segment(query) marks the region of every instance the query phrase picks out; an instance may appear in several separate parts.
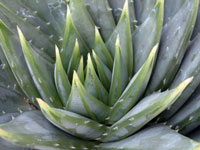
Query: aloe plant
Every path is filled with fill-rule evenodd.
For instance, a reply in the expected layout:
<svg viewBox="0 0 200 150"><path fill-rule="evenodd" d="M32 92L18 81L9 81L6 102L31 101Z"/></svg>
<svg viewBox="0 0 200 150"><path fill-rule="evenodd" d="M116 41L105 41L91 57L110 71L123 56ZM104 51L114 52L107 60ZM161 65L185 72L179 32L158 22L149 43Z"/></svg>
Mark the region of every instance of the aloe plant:
<svg viewBox="0 0 200 150"><path fill-rule="evenodd" d="M199 126L199 88L200 84L199 51L200 36L198 35L199 29L199 0L179 0L175 2L171 0L153 0L149 1L137 0L48 0L0 0L0 58L1 62L0 75L0 138L0 146L10 150L26 149L61 150L75 149L80 150L112 150L125 149L136 150L140 149L147 150L173 150L177 149L190 150L196 150L200 149L197 136L192 134L188 137L182 134L189 133Z"/></svg>

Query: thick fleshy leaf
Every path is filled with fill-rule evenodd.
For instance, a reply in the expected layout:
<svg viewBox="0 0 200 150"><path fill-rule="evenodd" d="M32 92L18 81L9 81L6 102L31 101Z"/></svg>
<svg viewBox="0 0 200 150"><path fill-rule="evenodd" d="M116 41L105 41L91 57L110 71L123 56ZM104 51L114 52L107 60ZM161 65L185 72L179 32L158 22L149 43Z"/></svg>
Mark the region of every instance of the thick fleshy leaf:
<svg viewBox="0 0 200 150"><path fill-rule="evenodd" d="M22 113L23 111L27 111L31 109L31 108L28 103L25 97L19 94L14 91L11 90L13 89L8 89L1 87L0 88L0 96L1 94L0 101L0 116L5 114L8 113L13 113L18 112Z"/></svg>
<svg viewBox="0 0 200 150"><path fill-rule="evenodd" d="M183 134L186 134L190 132L194 129L200 125L200 85L189 99L187 103L173 116L167 121L167 124L177 130Z"/></svg>
<svg viewBox="0 0 200 150"><path fill-rule="evenodd" d="M0 45L0 61L1 61L0 65L1 63L0 68L0 85L4 87L13 87L14 90L16 90L16 92L23 93L13 74L11 69L9 65L5 55L4 54L2 47Z"/></svg>
<svg viewBox="0 0 200 150"><path fill-rule="evenodd" d="M87 66L86 71L86 78L84 84L84 86L89 93L99 100L106 104L108 103L108 93L101 82L100 81L95 71L95 68L94 68L90 54L88 54Z"/></svg>
<svg viewBox="0 0 200 150"><path fill-rule="evenodd" d="M108 0L84 0L86 6L91 16L95 23L100 29L103 39L106 41L112 33L115 27L115 22L112 13L111 9L108 4Z"/></svg>
<svg viewBox="0 0 200 150"><path fill-rule="evenodd" d="M120 17L122 13L123 7L125 3L127 0L118 0L120 1L116 0L118 1L114 0L108 0L109 3L112 9L113 14L116 22L118 22L120 19ZM134 1L132 0L128 0L128 5L129 16L131 29L132 31L134 30L134 26L136 22L135 21L135 14L134 5Z"/></svg>
<svg viewBox="0 0 200 150"><path fill-rule="evenodd" d="M164 0L165 2L165 6L164 11L165 9L164 16L164 24L168 23L176 14L186 1L187 0L175 0L177 1L171 0Z"/></svg>
<svg viewBox="0 0 200 150"><path fill-rule="evenodd" d="M67 105L66 109L73 112L92 118L93 120L97 120L101 122L104 122L107 117L109 112L109 108L103 103L94 97L90 94L88 92L82 84L80 80L79 79L78 75L74 71L72 87L71 92Z"/></svg>
<svg viewBox="0 0 200 150"><path fill-rule="evenodd" d="M18 27L18 31L22 48L27 65L35 84L41 96L46 102L52 106L57 107L62 107L62 102L59 97L57 92L56 89L54 82L53 65L49 63L38 55L38 54L34 52L28 42L27 42L20 29Z"/></svg>
<svg viewBox="0 0 200 150"><path fill-rule="evenodd" d="M56 41L58 41L58 36L56 32L54 30L51 25L47 25L45 21L41 18L35 8L34 12L29 6L28 6L21 0L10 1L4 0L0 0L3 4L11 10L17 13L15 14L17 15L32 26L37 27L42 32L49 36L53 34L54 35L53 39ZM13 27L12 29L9 30L13 30ZM48 5L44 6L47 7L47 6ZM14 30L16 30L15 28Z"/></svg>
<svg viewBox="0 0 200 150"><path fill-rule="evenodd" d="M129 20L128 3L128 1L126 0L126 2L124 5L124 7L119 21L117 26L107 42L106 41L106 45L108 49L113 57L113 58L115 57L116 47L115 45L117 37L119 36L120 40L120 44L122 52L122 56L128 72L129 77L132 77L133 65L133 56L132 43L131 32Z"/></svg>
<svg viewBox="0 0 200 150"><path fill-rule="evenodd" d="M158 47L158 43L153 49L145 63L142 67L134 76L131 80L126 88L116 103L113 107L110 115L109 124L112 124L116 122L117 121L129 111L136 103L141 97L145 90L149 80L151 76L151 74L155 60L156 54Z"/></svg>
<svg viewBox="0 0 200 150"><path fill-rule="evenodd" d="M143 130L136 134L131 136L128 138L120 141L108 143L104 143L99 145L99 149L102 150L113 150L117 149L136 150L199 150L200 146L200 144L186 137L181 135L167 127L162 125L156 125L158 126L153 126Z"/></svg>
<svg viewBox="0 0 200 150"><path fill-rule="evenodd" d="M104 86L107 90L107 91L109 90L112 76L112 74L108 67L106 66L96 54L94 51L92 52L93 56L94 59L96 64L99 77Z"/></svg>
<svg viewBox="0 0 200 150"><path fill-rule="evenodd" d="M156 4L145 21L134 31L132 35L134 56L134 73L136 73L142 66L148 57L152 49L156 44L160 42L160 39L162 31L163 21L164 5L164 1L162 0L158 0ZM144 36L147 35L149 36Z"/></svg>
<svg viewBox="0 0 200 150"><path fill-rule="evenodd" d="M77 73L81 82L84 83L85 77L84 79L85 75L84 68L84 64L83 55L80 60L79 65L77 71Z"/></svg>
<svg viewBox="0 0 200 150"><path fill-rule="evenodd" d="M5 150L29 150L29 149L16 146L11 144L0 138L0 147L4 148L2 149ZM8 122L12 120L12 118L13 118L19 115L19 113L9 113L7 114L2 115L4 116L0 116L0 124Z"/></svg>
<svg viewBox="0 0 200 150"><path fill-rule="evenodd" d="M8 73L8 70L11 71L9 66L8 64L4 64L4 63L0 65L0 87L11 90L19 94L22 94L23 96L23 92L22 92L20 87L19 87L17 82L12 74L9 73L13 73L11 72ZM0 53L1 55L1 51L0 49ZM6 59L5 61L7 61ZM9 76L11 75L11 77Z"/></svg>
<svg viewBox="0 0 200 150"><path fill-rule="evenodd" d="M81 56L79 46L78 41L76 40L73 51L72 55L70 59L67 71L68 76L70 81L72 80L73 76L74 69L75 70L79 69L78 68L78 64L80 61Z"/></svg>
<svg viewBox="0 0 200 150"><path fill-rule="evenodd" d="M119 140L124 138L132 134L140 129L147 123L154 118L173 103L180 96L182 92L188 85L192 80L192 78L189 78L183 82L176 88L172 90L159 93L151 94L151 95L144 98L134 107L124 116L121 119L111 126L107 132L107 135L102 137L102 141L106 142L111 141Z"/></svg>
<svg viewBox="0 0 200 150"><path fill-rule="evenodd" d="M14 11L7 7L4 3L0 2L0 18L13 32L17 33L16 26L18 25L22 30L26 37L28 41L32 41L33 45L37 47L40 51L41 53L45 53L52 57L56 56L55 55L53 49L54 51L54 44L56 44L54 40L46 34L40 30L40 26L36 27L31 24L22 17L18 15Z"/></svg>
<svg viewBox="0 0 200 150"><path fill-rule="evenodd" d="M74 0L70 0L70 9L72 17L72 19L77 29L81 36L85 41L91 50L94 46L95 28L95 25L84 3L83 0L78 0L80 1Z"/></svg>
<svg viewBox="0 0 200 150"><path fill-rule="evenodd" d="M26 112L21 115L12 121L8 123L0 125L0 136L11 143L17 145L24 147L33 148L43 150L60 150L73 149L75 148L80 149L85 148L92 149L94 145L92 142L80 140L61 131L56 128L47 121L39 111L29 111L31 112Z"/></svg>
<svg viewBox="0 0 200 150"><path fill-rule="evenodd" d="M116 49L114 63L113 67L112 76L111 84L109 94L109 103L108 101L109 106L113 106L120 96L126 87L126 86L128 83L128 74L126 65L122 56L121 48L120 46L119 35L117 39L115 46L116 44Z"/></svg>
<svg viewBox="0 0 200 150"><path fill-rule="evenodd" d="M56 47L56 62L54 72L54 78L56 87L59 95L64 105L66 105L68 98L70 94L71 89L71 85L69 81L68 77L63 67L60 56L59 51L57 45Z"/></svg>
<svg viewBox="0 0 200 150"><path fill-rule="evenodd" d="M175 78L170 86L171 89L176 87L176 86L187 78L193 76L194 78L190 85L185 89L181 95L174 104L161 115L161 118L165 119L163 120L167 120L172 117L171 116L175 114L175 113L188 99L189 98L200 83L200 42L200 35L198 35L190 44L190 45L188 48L182 63L177 73Z"/></svg>
<svg viewBox="0 0 200 150"><path fill-rule="evenodd" d="M22 51L19 40L17 39L16 35L9 31L7 27L0 21L0 38L3 52L6 57L7 61L8 62L13 74L19 85L28 98L33 102L34 102L35 98L40 96L35 86L26 64Z"/></svg>
<svg viewBox="0 0 200 150"><path fill-rule="evenodd" d="M51 0L30 0L32 1L26 0L18 0L24 5L30 9L45 23L50 31L53 31L54 35L58 37L63 35L63 31L65 23L65 19L66 11L67 11L66 4L64 0L57 1ZM56 39L57 41L60 39Z"/></svg>
<svg viewBox="0 0 200 150"><path fill-rule="evenodd" d="M38 102L42 111L46 118L56 126L59 128L72 135L78 137L85 139L87 139L94 140L94 139L98 140L99 137L105 132L107 127L104 125L92 120L82 116L75 113L64 110L52 108L49 106L43 101L39 99L37 99Z"/></svg>
<svg viewBox="0 0 200 150"><path fill-rule="evenodd" d="M182 60L192 33L194 26L197 14L199 2L199 0L187 0L187 1L181 8L177 13L164 27L161 40L159 53L158 58L156 62L155 68L153 72L151 80L147 90L147 94L152 93L153 91L160 90L158 89L164 90L167 88L174 78L180 65Z"/></svg>
<svg viewBox="0 0 200 150"><path fill-rule="evenodd" d="M152 1L145 0L147 1L141 0L134 0L135 11L135 15L137 20L137 24L139 25L143 23L147 18L151 12L155 5L158 0L150 0Z"/></svg>
<svg viewBox="0 0 200 150"><path fill-rule="evenodd" d="M103 40L102 39L97 27L95 27L95 41L94 50L97 55L106 66L109 67L110 70L112 70L113 64L113 59L110 53L106 47Z"/></svg>
<svg viewBox="0 0 200 150"><path fill-rule="evenodd" d="M71 13L69 7L67 10L66 22L65 26L64 37L61 46L61 53L60 53L64 69L67 70L68 68L69 63L73 53L74 47L76 40L78 40L80 52L85 56L87 56L87 54L85 53L89 52L89 50L86 44L83 40L73 22L72 19Z"/></svg>

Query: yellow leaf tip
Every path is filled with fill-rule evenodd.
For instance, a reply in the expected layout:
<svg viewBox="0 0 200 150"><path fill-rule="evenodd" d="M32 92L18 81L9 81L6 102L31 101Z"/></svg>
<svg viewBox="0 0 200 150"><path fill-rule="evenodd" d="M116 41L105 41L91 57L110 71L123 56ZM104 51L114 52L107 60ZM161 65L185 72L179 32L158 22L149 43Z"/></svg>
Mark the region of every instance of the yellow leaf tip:
<svg viewBox="0 0 200 150"><path fill-rule="evenodd" d="M43 108L48 105L41 99L40 98L36 98L36 100L41 108Z"/></svg>
<svg viewBox="0 0 200 150"><path fill-rule="evenodd" d="M194 77L193 76L189 78L188 78L178 85L180 86L176 87L182 91L192 82Z"/></svg>
<svg viewBox="0 0 200 150"><path fill-rule="evenodd" d="M152 48L151 55L155 55L158 49L159 45L159 43L158 43Z"/></svg>
<svg viewBox="0 0 200 150"><path fill-rule="evenodd" d="M118 33L116 41L116 46L120 46L120 38Z"/></svg>
<svg viewBox="0 0 200 150"><path fill-rule="evenodd" d="M128 1L129 0L125 0L124 7L123 6L123 11L127 12L128 14L128 11L129 7L127 6L129 6Z"/></svg>

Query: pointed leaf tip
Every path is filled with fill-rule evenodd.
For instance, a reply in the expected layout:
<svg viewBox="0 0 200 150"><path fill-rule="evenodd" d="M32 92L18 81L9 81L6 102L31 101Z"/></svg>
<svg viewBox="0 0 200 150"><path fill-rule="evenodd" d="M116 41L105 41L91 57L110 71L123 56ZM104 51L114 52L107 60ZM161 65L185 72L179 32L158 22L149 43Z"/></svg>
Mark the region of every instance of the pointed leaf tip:
<svg viewBox="0 0 200 150"><path fill-rule="evenodd" d="M17 29L20 40L23 41L25 40L25 38L20 28L19 27L18 25L17 28Z"/></svg>
<svg viewBox="0 0 200 150"><path fill-rule="evenodd" d="M48 106L42 99L38 98L36 98L36 100L41 108L45 108L43 107Z"/></svg>
<svg viewBox="0 0 200 150"><path fill-rule="evenodd" d="M129 8L128 5L128 0L125 0L124 6L123 9L125 11L128 13Z"/></svg>
<svg viewBox="0 0 200 150"><path fill-rule="evenodd" d="M189 78L188 78L181 83L179 85L177 88L178 89L181 91L183 91L192 81L194 77L193 76Z"/></svg>
<svg viewBox="0 0 200 150"><path fill-rule="evenodd" d="M77 81L78 79L79 81L79 78L77 73L74 69L73 76L73 80Z"/></svg>
<svg viewBox="0 0 200 150"><path fill-rule="evenodd" d="M116 45L115 43L116 47L120 47L120 38L118 33L116 40Z"/></svg>
<svg viewBox="0 0 200 150"><path fill-rule="evenodd" d="M157 52L159 44L158 42L153 48L150 54L150 56L154 56Z"/></svg>
<svg viewBox="0 0 200 150"><path fill-rule="evenodd" d="M59 55L59 50L56 44L55 47L56 57L60 56Z"/></svg>

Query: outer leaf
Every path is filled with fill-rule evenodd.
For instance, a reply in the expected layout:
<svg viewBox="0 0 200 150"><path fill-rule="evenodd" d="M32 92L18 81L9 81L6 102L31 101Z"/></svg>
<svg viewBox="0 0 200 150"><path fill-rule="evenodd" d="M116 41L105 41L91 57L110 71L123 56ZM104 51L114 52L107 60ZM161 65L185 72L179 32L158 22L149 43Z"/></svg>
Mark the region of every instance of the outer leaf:
<svg viewBox="0 0 200 150"><path fill-rule="evenodd" d="M69 7L67 10L67 14L65 27L64 36L61 46L61 57L64 69L67 70L68 68L69 63L74 49L74 47L76 40L78 40L80 51L84 56L87 56L86 52L89 52L89 50L86 44L83 40L76 28L72 19L71 13Z"/></svg>
<svg viewBox="0 0 200 150"><path fill-rule="evenodd" d="M158 43L153 49L145 63L142 67L135 75L131 80L128 85L114 106L113 107L110 116L109 124L115 123L117 121L129 111L136 103L141 97L145 90L151 75L151 73L153 69L154 61L155 63L156 52L158 48Z"/></svg>
<svg viewBox="0 0 200 150"><path fill-rule="evenodd" d="M88 92L84 87L79 79L77 74L74 71L72 87L71 93L67 104L67 110L92 118L93 120L97 120L101 122L105 121L106 117L107 117L109 112L109 108L104 104L100 101L98 100L90 94Z"/></svg>
<svg viewBox="0 0 200 150"><path fill-rule="evenodd" d="M51 0L30 0L18 0L23 4L30 9L40 18L45 22L49 29L49 30L53 31L54 35L58 37L63 35L63 31L65 23L65 19L66 11L67 11L66 4L64 0L57 1Z"/></svg>
<svg viewBox="0 0 200 150"><path fill-rule="evenodd" d="M115 27L115 24L113 16L111 10L113 10L109 7L108 2L107 0L84 0L86 6L92 18L97 26L99 27L102 34L104 40L106 41L108 39Z"/></svg>
<svg viewBox="0 0 200 150"><path fill-rule="evenodd" d="M194 129L198 127L200 124L200 95L199 90L200 92L200 85L189 99L187 103L172 117L168 120L167 124L174 128L183 134L186 134L190 132Z"/></svg>
<svg viewBox="0 0 200 150"><path fill-rule="evenodd" d="M85 41L91 50L94 46L94 35L95 31L94 28L95 25L84 4L83 0L78 0L80 1L74 0L70 0L70 8L72 16L73 21L77 29L81 36Z"/></svg>
<svg viewBox="0 0 200 150"><path fill-rule="evenodd" d="M17 145L25 147L38 149L43 150L60 150L73 149L75 148L80 149L85 148L92 149L94 145L94 144L88 141L83 141L69 135L59 130L50 124L43 116L39 111L31 111L22 114L14 120L8 123L0 125L0 136L11 143Z"/></svg>
<svg viewBox="0 0 200 150"><path fill-rule="evenodd" d="M84 139L88 139L92 140L97 139L105 132L107 127L102 124L96 122L80 115L67 111L59 109L52 108L46 104L46 103L39 99L37 99L43 113L48 120L61 129L65 131L74 136L79 137Z"/></svg>
<svg viewBox="0 0 200 150"><path fill-rule="evenodd" d="M112 11L116 22L117 22L121 19L120 18L124 4L125 4L126 0L118 0L120 1L112 0L108 0L109 3L113 11ZM133 31L135 23L135 17L134 2L132 0L128 0L128 7L129 15L131 30Z"/></svg>
<svg viewBox="0 0 200 150"><path fill-rule="evenodd" d="M131 31L129 19L128 5L128 1L126 0L126 2L124 5L123 11L121 15L120 19L117 26L107 42L106 41L106 45L111 54L112 54L113 58L115 57L115 45L117 37L118 35L120 38L120 44L122 52L122 56L124 60L124 62L128 71L129 78L130 77L132 77L133 63L133 55L132 44Z"/></svg>
<svg viewBox="0 0 200 150"><path fill-rule="evenodd" d="M5 5L1 2L0 3L0 19L10 28L8 29L12 29L12 31L17 32L16 29L17 24L20 28L22 28L25 35L28 40L32 40L32 42L36 47L40 49L41 53L45 53L52 57L55 56L54 51L53 52L54 48L55 41L53 40L52 39L50 35L50 37L43 32L42 33L39 27L38 28L34 26L25 20L21 17L17 15L14 11L10 9Z"/></svg>
<svg viewBox="0 0 200 150"><path fill-rule="evenodd" d="M103 40L102 39L97 27L95 27L95 41L94 50L97 55L106 66L109 67L110 70L112 70L113 66L113 59L110 53L106 47Z"/></svg>
<svg viewBox="0 0 200 150"><path fill-rule="evenodd" d="M28 149L16 146L11 144L0 138L0 145L3 149L4 150L28 150ZM14 119L14 116L18 116L20 114L16 113L10 113L6 114L0 117L0 124L5 123L12 120L13 117Z"/></svg>
<svg viewBox="0 0 200 150"><path fill-rule="evenodd" d="M20 94L24 93L22 92L20 87L19 87L17 82L12 74L11 74L9 74L13 72L6 73L8 72L7 70L11 71L9 65L7 64L1 64L0 67L0 87L11 90L15 91L15 92ZM0 53L1 55L1 51L0 49ZM8 61L6 60L5 60L6 62ZM11 77L9 76L11 75Z"/></svg>
<svg viewBox="0 0 200 150"><path fill-rule="evenodd" d="M84 84L84 86L88 92L96 98L103 102L103 103L107 104L108 102L108 93L101 82L100 81L95 71L90 54L88 54L87 66L86 73L86 78Z"/></svg>
<svg viewBox="0 0 200 150"><path fill-rule="evenodd" d="M44 22L43 18L41 18L36 10L36 8L34 11L30 9L29 5L28 8L22 1L22 0L9 1L5 0L0 0L6 7L15 12L16 12L16 16L17 15L32 26L37 27L42 32L49 36L53 34L54 35L53 40L58 42L58 36L55 32L51 25L47 25L46 22ZM47 6L48 5L44 6L47 7ZM14 28L10 29L11 30ZM16 30L15 28L14 30Z"/></svg>
<svg viewBox="0 0 200 150"><path fill-rule="evenodd" d="M192 80L192 78L189 78L183 82L176 88L172 90L163 92L161 93L156 93L144 98L124 116L118 121L114 124L111 127L107 132L107 135L102 137L102 141L106 142L111 141L119 140L124 138L132 134L142 128L145 124L151 120L159 114L175 101L177 99Z"/></svg>
<svg viewBox="0 0 200 150"><path fill-rule="evenodd" d="M165 90L173 80L182 60L183 57L186 50L186 47L188 43L192 33L196 18L199 2L199 0L187 0L187 1L173 18L164 27L161 41L160 45L160 49L158 57L154 71L152 75L151 81L148 87L147 93L152 93L152 92L160 89Z"/></svg>
<svg viewBox="0 0 200 150"><path fill-rule="evenodd" d="M114 64L112 74L112 79L109 94L109 105L112 106L113 106L120 96L126 87L126 86L128 82L128 75L126 66L124 62L124 60L122 56L121 50L119 42L119 36L117 39L116 46L116 50Z"/></svg>
<svg viewBox="0 0 200 150"><path fill-rule="evenodd" d="M175 113L188 99L192 94L199 84L200 82L200 48L199 50L200 44L200 35L198 35L190 45L191 46L189 46L184 58L179 70L177 73L175 78L172 83L170 87L171 89L176 87L176 86L187 78L191 76L195 77L194 78L190 85L184 90L182 94L172 106L161 115L162 118L166 120L170 118L171 118L171 116L175 114Z"/></svg>
<svg viewBox="0 0 200 150"><path fill-rule="evenodd" d="M98 74L101 81L107 90L109 90L111 81L112 74L108 67L106 66L96 54L93 50L92 55L93 53L93 57L95 61L97 68Z"/></svg>
<svg viewBox="0 0 200 150"><path fill-rule="evenodd" d="M138 25L142 24L147 18L151 12L155 5L158 0L145 1L141 0L135 0L134 3L135 9L135 13Z"/></svg>
<svg viewBox="0 0 200 150"><path fill-rule="evenodd" d="M32 49L26 40L22 33L20 29L18 28L19 35L22 48L27 65L29 70L31 74L35 84L40 94L44 100L50 104L55 107L62 107L62 103L57 93L56 88L54 84L53 77L53 66L43 59L38 56Z"/></svg>
<svg viewBox="0 0 200 150"><path fill-rule="evenodd" d="M9 86L8 85L14 88L14 90L15 90L20 93L23 93L16 80L13 74L6 58L6 57L3 52L3 49L0 45L0 59L1 63L0 68L0 84L5 87Z"/></svg>
<svg viewBox="0 0 200 150"><path fill-rule="evenodd" d="M165 7L164 11L165 9L164 17L165 15L164 20L164 24L168 23L176 14L181 8L184 4L186 1L187 0L175 0L177 1L169 0L165 0Z"/></svg>
<svg viewBox="0 0 200 150"><path fill-rule="evenodd" d="M160 39L162 31L163 21L164 5L164 1L162 0L158 0L156 4L145 21L133 32L132 37L133 41L134 59L134 73L136 73L142 66L145 62L149 55L152 49L156 44L160 42ZM146 1L143 3L152 3L152 1ZM144 36L147 35L149 36Z"/></svg>
<svg viewBox="0 0 200 150"><path fill-rule="evenodd" d="M139 150L199 150L200 146L199 143L196 142L188 138L181 135L165 126L159 125L155 126L153 126L143 130L136 134L126 139L120 141L100 144L100 150L112 150L116 149Z"/></svg>
<svg viewBox="0 0 200 150"><path fill-rule="evenodd" d="M36 88L26 65L23 54L22 55L22 50L20 46L19 42L17 38L13 33L9 31L7 27L0 21L0 38L2 46L2 49L11 69L13 74L19 85L28 98L30 98L31 101L34 102L35 98L40 96Z"/></svg>
<svg viewBox="0 0 200 150"><path fill-rule="evenodd" d="M63 67L60 56L59 51L57 45L56 47L56 62L54 72L54 77L57 90L60 97L64 105L66 105L68 98L70 94L71 89L71 85L69 81L68 77Z"/></svg>
<svg viewBox="0 0 200 150"><path fill-rule="evenodd" d="M14 91L0 87L0 96L1 94L0 101L0 116L5 114L8 113L13 113L18 112L22 113L23 111L27 111L31 109L29 105L28 106L28 102L26 102L26 98L19 94Z"/></svg>

